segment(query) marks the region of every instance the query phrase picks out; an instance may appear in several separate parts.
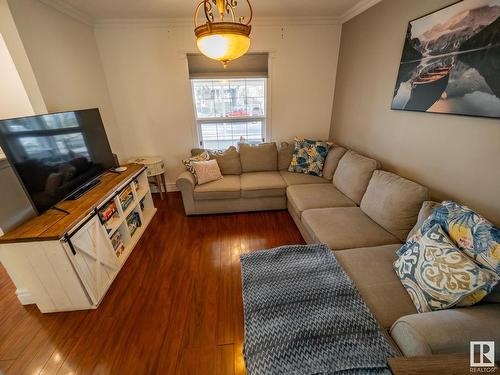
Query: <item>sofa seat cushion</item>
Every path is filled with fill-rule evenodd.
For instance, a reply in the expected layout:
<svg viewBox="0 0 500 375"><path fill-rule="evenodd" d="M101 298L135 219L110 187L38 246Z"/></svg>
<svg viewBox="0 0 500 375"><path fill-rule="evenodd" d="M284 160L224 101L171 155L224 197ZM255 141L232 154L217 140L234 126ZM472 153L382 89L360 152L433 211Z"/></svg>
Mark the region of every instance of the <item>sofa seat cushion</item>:
<svg viewBox="0 0 500 375"><path fill-rule="evenodd" d="M387 245L377 247L352 249L335 252L335 256L346 272L351 278L357 287L363 299L383 329L389 329L393 323L403 316L416 313L415 306L394 271L392 265L396 257L395 252L399 245Z"/></svg>
<svg viewBox="0 0 500 375"><path fill-rule="evenodd" d="M307 185L301 185L289 186L287 189L287 197L289 201L298 212L301 213L306 210L320 208L343 207L356 207L355 203L338 190L331 184L309 184Z"/></svg>
<svg viewBox="0 0 500 375"><path fill-rule="evenodd" d="M279 172L252 172L250 173L243 173L241 176L241 196L244 198L256 198L265 197L286 196L286 183Z"/></svg>
<svg viewBox="0 0 500 375"><path fill-rule="evenodd" d="M302 222L316 242L325 243L333 250L338 250L377 246L400 243L399 239L395 237L380 226L371 219L358 207L345 207L343 208L327 208L308 210L304 211L302 215Z"/></svg>
<svg viewBox="0 0 500 375"><path fill-rule="evenodd" d="M322 177L315 176L299 173L290 172L286 171L280 171L281 176L285 181L288 186L296 185L311 184L319 184L328 183L331 182Z"/></svg>
<svg viewBox="0 0 500 375"><path fill-rule="evenodd" d="M195 186L193 194L195 200L207 200L230 199L237 199L241 197L241 187L240 176L234 175L225 175L222 179L204 184Z"/></svg>
<svg viewBox="0 0 500 375"><path fill-rule="evenodd" d="M411 357L416 356L426 356L434 354L457 353L469 353L469 347L470 341L495 341L495 357L500 359L500 328L500 307L496 305L478 305L472 307L451 309L410 315L401 317L391 328L390 334L405 356Z"/></svg>

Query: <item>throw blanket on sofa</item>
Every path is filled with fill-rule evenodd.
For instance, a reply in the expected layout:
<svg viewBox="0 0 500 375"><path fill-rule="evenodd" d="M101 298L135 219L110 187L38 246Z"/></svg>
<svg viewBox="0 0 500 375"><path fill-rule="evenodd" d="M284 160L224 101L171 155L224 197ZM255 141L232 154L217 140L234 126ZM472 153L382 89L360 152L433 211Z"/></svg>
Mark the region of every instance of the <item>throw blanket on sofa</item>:
<svg viewBox="0 0 500 375"><path fill-rule="evenodd" d="M298 245L241 255L245 328L244 353L248 375L283 374L291 375L334 374L390 374L386 364L388 358L396 355L350 279L345 273L333 254L326 245Z"/></svg>

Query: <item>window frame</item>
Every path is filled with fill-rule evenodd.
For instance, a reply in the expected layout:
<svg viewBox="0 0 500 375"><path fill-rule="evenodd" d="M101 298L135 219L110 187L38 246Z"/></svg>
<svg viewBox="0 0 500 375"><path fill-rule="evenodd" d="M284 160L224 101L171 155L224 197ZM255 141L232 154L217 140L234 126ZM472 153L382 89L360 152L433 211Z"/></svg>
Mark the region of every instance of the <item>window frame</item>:
<svg viewBox="0 0 500 375"><path fill-rule="evenodd" d="M207 123L237 123L258 122L258 121L262 122L262 143L268 142L270 138L269 121L270 117L269 82L269 77L255 76L221 77L216 77L190 78L191 92L195 120L194 125L195 147L205 148L203 142L201 126ZM264 92L265 112L264 116L229 117L198 117L198 112L196 104L195 89L194 81L219 80L247 80L249 79L260 79L264 81Z"/></svg>

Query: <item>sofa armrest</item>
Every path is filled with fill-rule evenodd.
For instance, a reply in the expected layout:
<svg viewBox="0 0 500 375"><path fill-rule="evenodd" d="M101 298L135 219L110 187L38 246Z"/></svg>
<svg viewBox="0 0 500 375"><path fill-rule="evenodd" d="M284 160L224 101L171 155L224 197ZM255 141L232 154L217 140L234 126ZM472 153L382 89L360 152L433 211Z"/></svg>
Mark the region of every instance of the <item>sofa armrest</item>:
<svg viewBox="0 0 500 375"><path fill-rule="evenodd" d="M191 215L195 213L194 190L196 183L194 176L190 172L186 171L179 176L176 181L176 185L181 192L185 211L186 215Z"/></svg>
<svg viewBox="0 0 500 375"><path fill-rule="evenodd" d="M189 190L194 190L194 188L196 184L194 177L191 172L185 171L187 172L184 172L178 177L176 181L176 185L181 191L186 189Z"/></svg>
<svg viewBox="0 0 500 375"><path fill-rule="evenodd" d="M471 307L451 309L404 316L394 323L390 331L392 337L405 356L410 357L449 353L469 353L470 341L491 341L500 342L500 304L486 304ZM500 344L495 347L497 359L500 354Z"/></svg>

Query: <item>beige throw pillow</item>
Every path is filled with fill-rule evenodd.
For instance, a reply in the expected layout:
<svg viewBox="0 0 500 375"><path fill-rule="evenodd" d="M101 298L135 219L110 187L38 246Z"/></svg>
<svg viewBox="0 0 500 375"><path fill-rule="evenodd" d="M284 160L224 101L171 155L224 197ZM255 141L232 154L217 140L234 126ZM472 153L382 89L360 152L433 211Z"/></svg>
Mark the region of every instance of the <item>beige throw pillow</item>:
<svg viewBox="0 0 500 375"><path fill-rule="evenodd" d="M189 172L193 174L193 175L196 181L197 177L193 165L195 162L206 161L210 160L210 156L207 151L202 152L202 153L187 159L185 159L182 161L184 165Z"/></svg>
<svg viewBox="0 0 500 375"><path fill-rule="evenodd" d="M216 160L210 160L208 161L200 161L192 163L197 179L197 183L200 185L210 182L218 180L223 178L220 169Z"/></svg>
<svg viewBox="0 0 500 375"><path fill-rule="evenodd" d="M191 150L191 155L196 156L206 152L209 154L209 158L210 160L214 159L217 160L220 170L223 175L240 175L242 171L239 152L237 150L235 146L230 146L227 150L223 151L213 150L208 150L197 148Z"/></svg>

